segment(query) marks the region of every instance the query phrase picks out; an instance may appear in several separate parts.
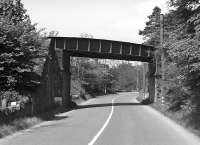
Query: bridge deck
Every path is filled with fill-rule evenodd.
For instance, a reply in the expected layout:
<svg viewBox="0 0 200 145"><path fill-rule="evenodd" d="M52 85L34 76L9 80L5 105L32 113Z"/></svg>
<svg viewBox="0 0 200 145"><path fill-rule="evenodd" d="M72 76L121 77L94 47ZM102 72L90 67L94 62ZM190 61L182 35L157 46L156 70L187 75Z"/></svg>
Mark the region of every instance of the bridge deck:
<svg viewBox="0 0 200 145"><path fill-rule="evenodd" d="M52 47L56 50L64 50L64 53L68 53L71 56L87 57L98 58L110 59L127 60L137 61L148 62L153 62L155 48L153 47L140 44L131 43L127 42L123 42L110 40L97 39L85 38L65 37L50 37L53 42L53 46Z"/></svg>

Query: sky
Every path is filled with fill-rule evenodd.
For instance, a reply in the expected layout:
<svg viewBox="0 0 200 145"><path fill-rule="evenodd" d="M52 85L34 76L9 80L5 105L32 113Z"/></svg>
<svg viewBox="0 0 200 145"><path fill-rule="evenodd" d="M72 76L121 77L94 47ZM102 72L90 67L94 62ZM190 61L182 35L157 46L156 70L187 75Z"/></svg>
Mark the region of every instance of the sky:
<svg viewBox="0 0 200 145"><path fill-rule="evenodd" d="M151 14L154 7L159 6L162 10L162 14L168 11L166 0L22 0L23 4L33 23L38 23L37 28L46 28L46 31L59 31L59 36L70 37L80 37L80 33L85 33L93 35L94 38L100 39L104 39L122 41L137 43L142 43L143 41L142 37L138 35L139 30L141 30L145 27L145 23L148 19L147 20L147 16Z"/></svg>

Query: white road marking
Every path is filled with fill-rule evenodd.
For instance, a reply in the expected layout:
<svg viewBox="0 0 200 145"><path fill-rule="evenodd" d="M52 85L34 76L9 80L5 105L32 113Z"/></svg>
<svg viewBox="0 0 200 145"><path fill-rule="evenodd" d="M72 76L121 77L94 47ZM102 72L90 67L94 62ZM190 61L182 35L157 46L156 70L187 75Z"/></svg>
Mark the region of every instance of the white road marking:
<svg viewBox="0 0 200 145"><path fill-rule="evenodd" d="M112 99L112 106L111 111L107 119L102 127L94 137L88 144L89 145L94 145L94 144L99 137L102 133L108 124L111 119L111 118L113 114L114 110L113 102L114 104L115 99L118 99L116 98L114 99Z"/></svg>

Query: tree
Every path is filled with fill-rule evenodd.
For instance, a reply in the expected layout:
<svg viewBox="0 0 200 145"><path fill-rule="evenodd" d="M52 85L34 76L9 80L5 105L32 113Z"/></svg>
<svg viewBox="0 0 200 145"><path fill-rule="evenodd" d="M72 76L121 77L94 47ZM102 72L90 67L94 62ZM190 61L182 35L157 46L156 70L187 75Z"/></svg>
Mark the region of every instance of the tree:
<svg viewBox="0 0 200 145"><path fill-rule="evenodd" d="M139 31L139 35L145 36L144 37L144 38L146 41L145 43L149 45L151 45L155 47L159 46L160 43L159 39L160 25L160 19L161 9L159 7L155 7L153 10L152 14L148 16L149 21L147 22L146 23L146 27L142 30Z"/></svg>
<svg viewBox="0 0 200 145"><path fill-rule="evenodd" d="M199 47L200 33L200 20L199 22L200 14L199 16L200 8L200 4L199 0L170 0L169 3L172 9L166 14L164 16L165 21L164 22L165 31L164 46L166 62L165 78L166 100L169 105L169 109L174 111L183 110L188 115L192 115L191 119L196 127L200 127L199 121L200 119L199 112L196 108L200 108L200 102L199 95L200 91L200 86L198 82L200 81L200 51ZM146 33L140 33L149 38L146 43L154 41L154 37L148 37L153 35L147 35L149 34L155 34L158 30L150 29L148 25L144 29Z"/></svg>
<svg viewBox="0 0 200 145"><path fill-rule="evenodd" d="M110 75L109 71L109 67L108 65L99 63L93 59L90 59L89 63L85 64L84 66L84 70L85 70L83 75L83 79L85 83L85 85L84 86L87 92L95 96L96 95L101 95L105 93L105 89L109 86L111 80L110 79L109 75Z"/></svg>
<svg viewBox="0 0 200 145"><path fill-rule="evenodd" d="M142 67L138 66L132 66L132 64L128 63L122 63L117 66L110 69L111 73L111 77L114 91L115 90L119 90L130 91L140 89L142 88Z"/></svg>
<svg viewBox="0 0 200 145"><path fill-rule="evenodd" d="M44 50L42 48L42 38L40 35L40 31L37 32L36 25L31 23L30 17L27 15L22 3L21 4L21 0L7 0L3 1L1 0L0 3L0 49L0 88L2 90L16 89L20 90L24 88L28 82L30 84L30 76L33 71L36 64L37 63L32 60L42 54Z"/></svg>

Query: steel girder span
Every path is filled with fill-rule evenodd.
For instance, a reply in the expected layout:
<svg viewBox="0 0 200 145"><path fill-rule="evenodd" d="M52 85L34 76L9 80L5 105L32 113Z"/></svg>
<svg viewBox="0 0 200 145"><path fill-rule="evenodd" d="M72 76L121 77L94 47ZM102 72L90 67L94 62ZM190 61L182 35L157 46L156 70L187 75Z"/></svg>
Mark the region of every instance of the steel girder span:
<svg viewBox="0 0 200 145"><path fill-rule="evenodd" d="M109 40L99 39L84 38L68 37L49 37L50 39L49 54L56 54L56 57L59 65L61 77L62 77L62 87L61 91L62 101L64 106L67 106L71 100L70 95L70 79L71 81L70 74L70 56L84 57L97 58L107 59L124 60L135 61L148 62L148 83L149 97L152 102L153 102L155 95L155 78L154 76L156 68L155 69L154 54L155 48L153 47L140 44L125 42ZM54 88L49 88L48 90L51 91L55 91L53 92L57 91L52 89ZM55 96L48 96L50 97L54 97ZM52 93L48 93L48 94L52 94L53 95ZM53 82L53 79L52 81L49 82ZM48 85L51 86L53 85Z"/></svg>

